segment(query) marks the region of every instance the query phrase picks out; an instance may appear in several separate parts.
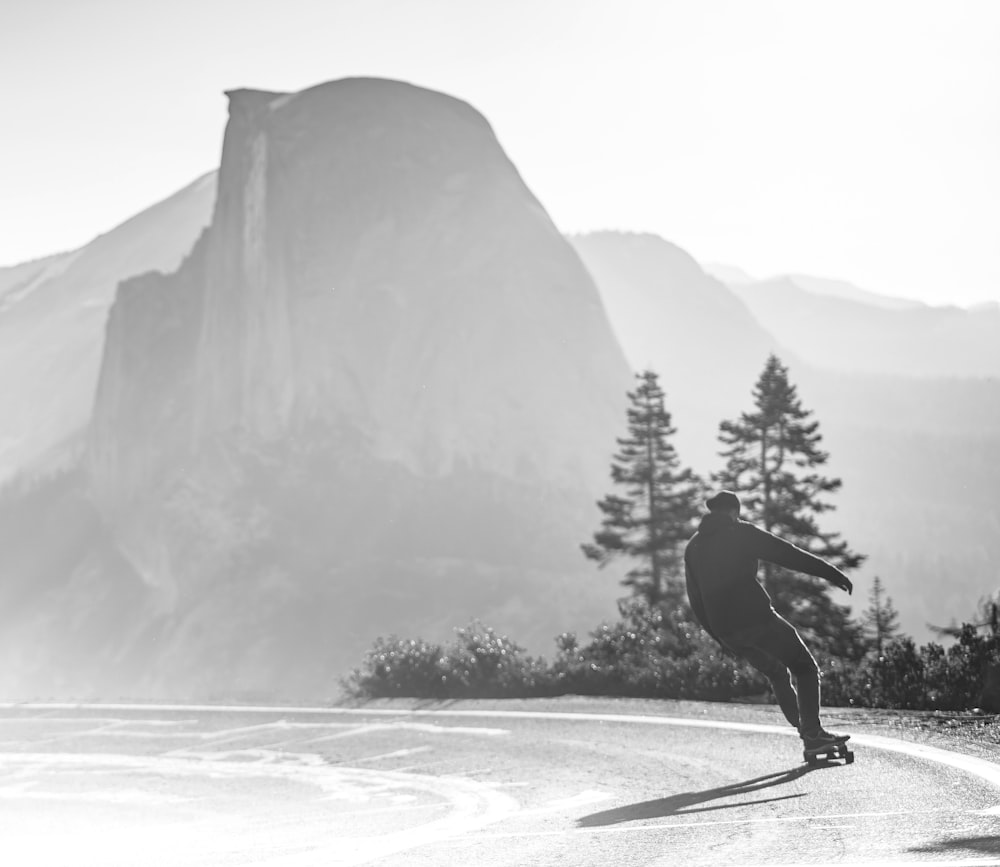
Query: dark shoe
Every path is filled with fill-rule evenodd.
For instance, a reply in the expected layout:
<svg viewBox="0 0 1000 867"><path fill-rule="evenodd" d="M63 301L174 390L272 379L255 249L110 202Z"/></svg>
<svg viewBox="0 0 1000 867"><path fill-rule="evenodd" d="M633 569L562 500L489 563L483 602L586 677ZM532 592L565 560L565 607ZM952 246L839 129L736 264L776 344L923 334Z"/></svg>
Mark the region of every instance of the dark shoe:
<svg viewBox="0 0 1000 867"><path fill-rule="evenodd" d="M808 751L818 749L836 744L842 744L849 740L850 735L835 734L820 728L817 732L809 734L802 733L800 736L803 742L804 749Z"/></svg>

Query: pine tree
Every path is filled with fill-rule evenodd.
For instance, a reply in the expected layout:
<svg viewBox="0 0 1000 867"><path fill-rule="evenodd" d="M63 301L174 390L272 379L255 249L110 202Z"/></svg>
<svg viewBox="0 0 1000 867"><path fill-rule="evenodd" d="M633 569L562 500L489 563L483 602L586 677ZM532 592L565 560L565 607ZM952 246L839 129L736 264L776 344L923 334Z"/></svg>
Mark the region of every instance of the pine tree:
<svg viewBox="0 0 1000 867"><path fill-rule="evenodd" d="M704 483L691 469L682 467L670 439L676 432L664 403L665 395L654 372L648 369L636 375L640 385L628 394L627 436L616 439L620 450L614 455L611 471L612 482L624 491L619 495L609 494L597 503L603 515L601 527L593 536L595 542L581 546L585 556L603 566L616 558L625 557L639 562L626 575L622 583L651 605L680 603L683 599L683 547L694 531L704 490Z"/></svg>
<svg viewBox="0 0 1000 867"><path fill-rule="evenodd" d="M878 657L882 656L885 643L899 634L898 613L893 605L891 597L886 596L880 577L875 576L869 595L869 607L863 617L863 624L869 640Z"/></svg>
<svg viewBox="0 0 1000 867"><path fill-rule="evenodd" d="M744 518L847 571L858 567L865 557L851 551L838 534L820 530L817 517L835 508L823 498L841 489L842 480L821 474L829 455L820 448L819 424L802 405L795 386L789 380L787 368L772 353L753 390L754 408L734 421L722 421L719 435L725 467L711 478L718 485L740 494ZM765 563L765 583L776 609L825 649L840 655L856 656L860 650L860 629L850 621L848 608L831 601L827 582Z"/></svg>

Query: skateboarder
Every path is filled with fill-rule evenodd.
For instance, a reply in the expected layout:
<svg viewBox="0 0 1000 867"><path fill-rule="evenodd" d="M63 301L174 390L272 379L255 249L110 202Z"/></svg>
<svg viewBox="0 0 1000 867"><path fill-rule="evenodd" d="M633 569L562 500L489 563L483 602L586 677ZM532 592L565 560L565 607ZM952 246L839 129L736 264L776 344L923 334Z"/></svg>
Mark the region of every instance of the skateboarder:
<svg viewBox="0 0 1000 867"><path fill-rule="evenodd" d="M705 502L710 512L702 518L699 528L686 547L685 560L688 597L696 618L711 636L726 649L743 658L770 681L781 710L789 723L798 729L806 751L845 742L849 737L824 731L819 721L820 693L818 666L795 628L773 609L769 595L757 579L759 559L824 579L851 594L853 585L849 578L833 565L739 518L741 503L736 493L723 490Z"/></svg>

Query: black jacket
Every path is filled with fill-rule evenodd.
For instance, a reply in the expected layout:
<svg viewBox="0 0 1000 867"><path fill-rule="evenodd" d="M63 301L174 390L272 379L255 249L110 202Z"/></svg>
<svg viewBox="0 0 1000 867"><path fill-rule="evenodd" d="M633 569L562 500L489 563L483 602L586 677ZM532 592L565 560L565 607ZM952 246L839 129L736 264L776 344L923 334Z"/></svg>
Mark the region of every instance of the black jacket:
<svg viewBox="0 0 1000 867"><path fill-rule="evenodd" d="M688 597L695 615L703 627L717 640L733 633L764 622L775 615L770 597L756 578L760 559L797 571L835 582L842 573L831 564L790 543L747 522L735 521L723 514L710 513L703 518L697 532L688 543L685 552L685 566Z"/></svg>

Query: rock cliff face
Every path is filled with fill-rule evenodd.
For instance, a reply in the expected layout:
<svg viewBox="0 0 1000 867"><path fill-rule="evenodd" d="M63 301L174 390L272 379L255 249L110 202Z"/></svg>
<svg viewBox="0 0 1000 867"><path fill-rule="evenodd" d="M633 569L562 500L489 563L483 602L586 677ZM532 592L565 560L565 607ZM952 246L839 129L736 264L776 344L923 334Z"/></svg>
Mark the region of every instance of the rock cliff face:
<svg viewBox="0 0 1000 867"><path fill-rule="evenodd" d="M68 449L77 452L92 411L101 361L105 321L120 281L153 269L173 272L178 267L210 219L215 195L215 173L208 174L79 249L0 270L0 392L3 396L3 412L0 416L0 486L17 474L44 471Z"/></svg>
<svg viewBox="0 0 1000 867"><path fill-rule="evenodd" d="M213 221L176 274L147 274L122 284L111 313L88 450L90 491L118 549L156 598L163 634L150 670L194 690L181 672L198 668L211 633L235 662L214 670L223 683L267 646L274 651L246 677L263 692L323 646L323 670L353 662L375 636L393 631L440 635L474 615L493 619L525 640L597 624L619 589L613 576L592 577L577 548L594 527L593 499L606 487L608 460L621 426L629 372L588 271L518 175L483 116L459 100L398 82L361 79L334 82L295 94L232 91ZM538 619L530 600L563 591L582 579L594 587ZM235 648L218 637L233 628Z"/></svg>
<svg viewBox="0 0 1000 867"><path fill-rule="evenodd" d="M176 367L177 345L197 331L188 433L197 441L237 428L268 440L315 420L349 418L372 437L377 455L402 461L418 474L445 474L458 459L511 477L542 478L588 489L605 478L604 454L593 451L594 435L616 430L626 366L612 337L592 280L502 151L485 119L458 100L400 83L350 79L291 95L233 91L214 217L202 250L158 288L148 279L124 285L112 322L97 414L96 450L106 448L123 421L132 425L136 406L111 406L105 398L122 376L135 386L136 371L115 367L124 343L144 346L143 309L158 323L188 316L173 343L159 331L157 352L142 351L149 367ZM194 303L179 287L197 283Z"/></svg>

